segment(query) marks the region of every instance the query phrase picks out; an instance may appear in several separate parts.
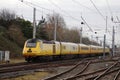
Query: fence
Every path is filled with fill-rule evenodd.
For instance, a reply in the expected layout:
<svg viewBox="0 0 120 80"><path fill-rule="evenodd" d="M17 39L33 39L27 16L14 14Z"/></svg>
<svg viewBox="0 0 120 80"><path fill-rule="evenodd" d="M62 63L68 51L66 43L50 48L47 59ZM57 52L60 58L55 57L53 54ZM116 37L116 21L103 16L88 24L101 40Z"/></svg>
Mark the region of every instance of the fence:
<svg viewBox="0 0 120 80"><path fill-rule="evenodd" d="M10 52L8 51L0 51L0 62L9 62L10 60Z"/></svg>

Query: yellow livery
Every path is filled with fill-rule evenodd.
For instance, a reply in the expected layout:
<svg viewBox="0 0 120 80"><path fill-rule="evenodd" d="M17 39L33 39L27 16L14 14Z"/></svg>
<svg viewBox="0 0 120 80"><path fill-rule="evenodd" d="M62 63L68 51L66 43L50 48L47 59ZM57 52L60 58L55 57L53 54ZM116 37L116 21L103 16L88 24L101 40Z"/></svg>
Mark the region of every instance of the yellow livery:
<svg viewBox="0 0 120 80"><path fill-rule="evenodd" d="M28 62L36 60L41 60L45 59L47 60L51 59L49 60L58 59L67 59L71 58L82 57L84 54L84 56L87 55L85 56L92 55L102 55L104 50L103 51L103 47L99 46L89 45L81 44L66 42L49 41L44 41L39 39L30 39L26 41L23 49L23 55ZM106 54L110 52L109 48L105 47L105 52Z"/></svg>

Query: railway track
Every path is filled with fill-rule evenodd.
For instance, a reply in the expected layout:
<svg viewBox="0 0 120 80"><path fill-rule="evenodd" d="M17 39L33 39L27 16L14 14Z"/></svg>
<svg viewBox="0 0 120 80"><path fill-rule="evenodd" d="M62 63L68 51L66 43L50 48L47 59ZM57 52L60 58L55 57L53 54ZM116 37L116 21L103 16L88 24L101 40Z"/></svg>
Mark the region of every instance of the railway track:
<svg viewBox="0 0 120 80"><path fill-rule="evenodd" d="M82 65L80 64L84 62L83 61L81 62L80 62L71 68L66 71L63 72L54 76L44 79L45 80L54 80L59 79L57 80L63 79L64 80L64 78L72 76L73 74L76 75L83 72L88 66L90 63L91 62L87 62L87 64L82 64ZM81 71L79 71L82 67L83 69ZM84 67L85 68L83 68L83 67ZM77 73L76 74L76 72L77 72Z"/></svg>
<svg viewBox="0 0 120 80"><path fill-rule="evenodd" d="M98 80L102 77L115 71L120 70L120 68L117 68L116 70L115 66L120 62L117 62L115 63L107 69L102 73L95 77L94 80Z"/></svg>
<svg viewBox="0 0 120 80"><path fill-rule="evenodd" d="M0 65L0 78L7 78L13 76L14 78L15 74L17 76L18 75L19 76L20 75L32 73L37 69L50 68L64 66L69 66L77 64L79 61L80 63L78 64L84 65L88 63L88 61L91 61L93 63L101 62L106 62L113 61L113 62L118 60L119 59L115 59L109 60L111 59L105 60L103 61L103 60L92 58L85 58L87 59L83 59L83 61L80 59L69 60L57 61L53 62L39 63L22 63L18 64L20 63L14 64ZM78 74L77 72L76 75Z"/></svg>
<svg viewBox="0 0 120 80"><path fill-rule="evenodd" d="M87 61L88 62L84 61L83 60L84 64L80 64L82 63L80 61L79 64L77 64L68 70L58 74L51 77L46 78L43 80L75 80L76 76L77 78L79 74L80 76L89 75L87 74L80 75L89 67L89 65L102 62L116 61L118 60L89 60L89 62ZM97 71L99 72L105 70L104 68L103 70ZM92 72L95 73L97 72ZM83 67L83 65L84 65L84 66ZM80 68L80 66L81 66L81 67ZM92 73L91 72L91 74L92 74ZM82 80L83 80L83 79L82 78Z"/></svg>
<svg viewBox="0 0 120 80"><path fill-rule="evenodd" d="M0 64L0 68L11 67L24 65L30 65L28 64L32 65L30 64L35 64L37 63L33 63L21 62L23 63L18 63L6 64ZM84 58L87 60L94 60L92 61L99 60L100 62L100 59L97 59L93 57L94 58ZM116 58L113 57L112 59L105 59L108 60L117 61L120 57ZM74 61L72 60L63 60L62 63L65 63L67 61ZM40 64L49 63L55 63L53 62L43 62ZM81 60L83 59L75 59L75 61ZM57 61L55 62L60 62L58 61ZM102 59L101 61L103 61Z"/></svg>
<svg viewBox="0 0 120 80"><path fill-rule="evenodd" d="M114 79L115 80L119 80L120 78L119 79L120 73L120 69L115 76Z"/></svg>
<svg viewBox="0 0 120 80"><path fill-rule="evenodd" d="M120 72L119 71L120 71L120 65L117 65L117 64L119 64L119 62L114 63L114 64L107 68L100 69L92 72L94 72L84 73L84 74L76 75L76 76L70 77L63 80L103 80L103 79L99 79L102 78L103 76L108 75L111 73L118 71L118 73L116 74L115 78L111 80L117 80L118 79L118 77L120 75ZM105 78L104 80L106 80ZM116 65L117 65L117 66Z"/></svg>
<svg viewBox="0 0 120 80"><path fill-rule="evenodd" d="M83 73L89 66L89 65L97 63L102 61L97 61L91 60L91 61L86 63L86 66L84 62L84 68L82 64L82 67L80 63L79 66L81 66L81 68L76 66L78 66L78 64L76 65L72 68L64 72L58 74L51 77L46 78L43 80L78 80L76 79L81 80L92 80L97 76L93 76L95 74L99 74L108 69L109 68L104 68L93 72L87 73ZM85 77L86 76L92 76L92 78L91 77L87 79L84 79L80 77ZM104 61L103 62L107 62L108 61L106 60ZM107 60L109 61L113 61L111 60ZM118 75L120 74L119 72ZM118 66L116 67L118 68ZM117 64L117 63L116 62L116 64ZM120 67L120 66L119 65L119 67ZM75 69L75 70L74 71L74 69ZM80 71L80 69L81 69L81 70ZM119 69L117 69L117 70L118 70ZM76 72L76 70L77 70L77 71ZM71 74L71 72L72 72L72 73ZM117 79L117 76L116 77ZM82 79L79 79L80 78ZM96 78L96 80L97 80L97 79Z"/></svg>
<svg viewBox="0 0 120 80"><path fill-rule="evenodd" d="M7 67L17 66L29 64L30 63L24 62L20 62L22 63L17 63L5 64L0 64L0 68Z"/></svg>
<svg viewBox="0 0 120 80"><path fill-rule="evenodd" d="M28 74L26 73L30 73L36 71L36 69L50 68L62 66L69 66L74 65L79 61L81 61L81 59L74 59L72 60L68 60L56 61L52 62L38 63L23 63L17 64L19 63L15 64L11 64L3 65L0 67L0 78L7 78L13 76L21 75L25 73Z"/></svg>
<svg viewBox="0 0 120 80"><path fill-rule="evenodd" d="M73 64L78 63L76 62L81 60L79 59L72 59L74 60L70 60L56 61L52 62L38 63L22 63L18 64L20 63L15 64L11 64L3 65L0 67L0 73L14 72L17 71L28 70L40 68L46 68L51 67L64 66L75 65Z"/></svg>
<svg viewBox="0 0 120 80"><path fill-rule="evenodd" d="M4 73L17 71L28 70L39 68L45 68L50 67L54 66L52 67L56 66L54 67L59 66L68 66L66 65L70 66L68 65L73 65L77 63L77 61L81 61L81 59L75 59L71 60L67 60L57 61L51 62L37 63L29 63L25 62L21 63L9 64L4 64L0 65L0 73ZM85 59L88 60L95 60L92 58L88 59L90 58ZM59 64L58 65L58 63L59 63ZM13 70L13 68L14 68L14 69Z"/></svg>

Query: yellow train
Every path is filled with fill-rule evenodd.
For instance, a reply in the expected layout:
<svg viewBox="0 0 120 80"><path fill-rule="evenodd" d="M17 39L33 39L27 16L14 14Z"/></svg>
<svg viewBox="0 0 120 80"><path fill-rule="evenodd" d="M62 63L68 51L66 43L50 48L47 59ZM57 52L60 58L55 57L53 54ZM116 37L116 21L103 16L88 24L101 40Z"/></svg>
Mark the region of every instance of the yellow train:
<svg viewBox="0 0 120 80"><path fill-rule="evenodd" d="M31 62L29 61L40 60L45 60L43 59L47 60L62 59L74 58L84 56L99 55L103 55L103 47L99 46L89 45L80 44L67 42L63 42L51 41L43 41L39 39L30 39L26 41L24 47L23 52L23 56L24 56L26 61ZM106 46L105 51L106 54L110 52L109 47L108 49Z"/></svg>

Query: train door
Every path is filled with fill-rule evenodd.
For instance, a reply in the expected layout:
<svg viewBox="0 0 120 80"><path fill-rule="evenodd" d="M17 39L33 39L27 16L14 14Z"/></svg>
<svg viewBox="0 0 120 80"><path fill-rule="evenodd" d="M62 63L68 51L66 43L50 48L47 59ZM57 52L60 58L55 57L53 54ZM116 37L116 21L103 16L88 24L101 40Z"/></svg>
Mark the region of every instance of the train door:
<svg viewBox="0 0 120 80"><path fill-rule="evenodd" d="M79 43L78 46L78 54L82 54L79 52L81 52Z"/></svg>
<svg viewBox="0 0 120 80"><path fill-rule="evenodd" d="M53 47L53 54L56 54L56 46L54 42Z"/></svg>

